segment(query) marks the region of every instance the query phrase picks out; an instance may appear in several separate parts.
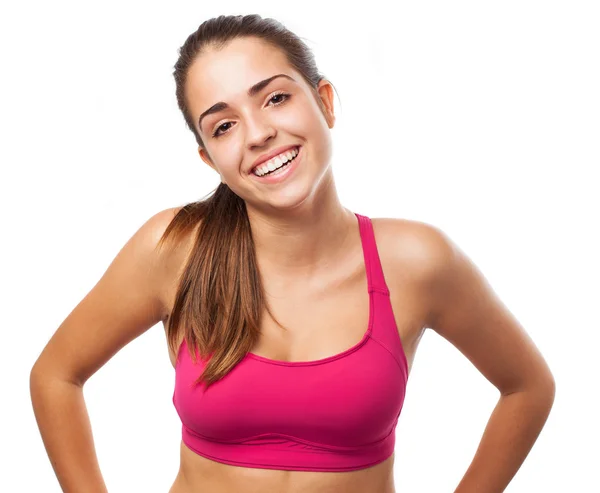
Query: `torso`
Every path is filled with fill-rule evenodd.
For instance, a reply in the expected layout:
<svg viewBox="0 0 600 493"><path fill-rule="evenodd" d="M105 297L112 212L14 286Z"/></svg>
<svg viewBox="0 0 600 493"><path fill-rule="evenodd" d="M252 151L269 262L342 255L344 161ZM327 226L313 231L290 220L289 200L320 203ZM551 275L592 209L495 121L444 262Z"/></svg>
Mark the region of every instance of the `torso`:
<svg viewBox="0 0 600 493"><path fill-rule="evenodd" d="M353 346L364 337L368 323L369 302L366 274L358 227L345 260L323 274L323 278L311 286L287 286L284 292L265 281L265 291L274 315L290 331L284 333L268 315L264 316L259 340L252 353L272 359L290 361L316 360L339 353ZM233 491L247 493L270 491L293 493L309 491L313 493L357 493L367 491L375 493L394 493L393 471L394 455L373 467L349 472L322 472L288 471L231 466L207 459L190 450L180 442L180 470L168 493L193 493L200 492L223 493ZM415 242L408 241L415 224L408 220L381 218L372 220L378 250L396 322L410 371L418 344L423 334L427 308L419 284L418 268L411 251ZM175 282L167 282L164 295L166 308L172 307L177 286ZM180 273L186 259L183 254L173 265L173 279ZM169 352L171 363L175 368L176 354ZM401 241L404 234L407 242Z"/></svg>

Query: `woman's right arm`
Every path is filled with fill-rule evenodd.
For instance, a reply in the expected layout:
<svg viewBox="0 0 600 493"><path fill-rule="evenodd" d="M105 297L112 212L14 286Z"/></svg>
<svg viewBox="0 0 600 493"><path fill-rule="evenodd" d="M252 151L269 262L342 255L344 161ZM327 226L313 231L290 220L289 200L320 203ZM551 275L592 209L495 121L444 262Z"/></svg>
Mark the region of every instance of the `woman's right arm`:
<svg viewBox="0 0 600 493"><path fill-rule="evenodd" d="M46 451L63 492L70 493L104 493L108 491L101 474L93 440L90 421L83 395L83 386L87 380L124 346L165 318L167 308L163 295L169 267L168 249L162 249L160 254L155 248L159 239L176 212L177 208L162 210L144 223L121 249L98 282L65 319L50 339L30 371L30 391L34 413Z"/></svg>

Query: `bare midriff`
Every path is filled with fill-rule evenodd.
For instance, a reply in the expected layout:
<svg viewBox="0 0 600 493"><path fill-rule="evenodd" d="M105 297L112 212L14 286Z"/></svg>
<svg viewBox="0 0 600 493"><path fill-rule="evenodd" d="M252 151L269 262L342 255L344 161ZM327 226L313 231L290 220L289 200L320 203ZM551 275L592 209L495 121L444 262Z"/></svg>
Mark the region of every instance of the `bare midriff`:
<svg viewBox="0 0 600 493"><path fill-rule="evenodd" d="M266 492L291 493L395 493L393 473L394 454L384 461L371 467L355 471L331 472L294 471L241 467L220 463L196 454L181 441L181 462L180 469L171 488L168 493L262 493Z"/></svg>

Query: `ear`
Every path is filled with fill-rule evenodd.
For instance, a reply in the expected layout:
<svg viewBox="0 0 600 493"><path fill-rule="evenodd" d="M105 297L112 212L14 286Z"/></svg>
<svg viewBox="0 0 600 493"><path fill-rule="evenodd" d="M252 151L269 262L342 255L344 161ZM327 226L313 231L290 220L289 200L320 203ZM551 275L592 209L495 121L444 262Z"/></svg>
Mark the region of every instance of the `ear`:
<svg viewBox="0 0 600 493"><path fill-rule="evenodd" d="M203 147L199 146L198 148L198 152L202 160L207 164L213 169L217 172L217 170L214 164L207 151Z"/></svg>
<svg viewBox="0 0 600 493"><path fill-rule="evenodd" d="M333 104L334 100L333 89L331 84L327 79L322 79L319 83L317 87L317 92L320 99L319 103L323 112L329 127L329 128L333 128L335 123L334 106Z"/></svg>
<svg viewBox="0 0 600 493"><path fill-rule="evenodd" d="M205 148L199 146L198 148L198 152L202 160L210 167L218 173L220 174L210 156L206 150ZM221 177L221 182L224 183L222 176Z"/></svg>

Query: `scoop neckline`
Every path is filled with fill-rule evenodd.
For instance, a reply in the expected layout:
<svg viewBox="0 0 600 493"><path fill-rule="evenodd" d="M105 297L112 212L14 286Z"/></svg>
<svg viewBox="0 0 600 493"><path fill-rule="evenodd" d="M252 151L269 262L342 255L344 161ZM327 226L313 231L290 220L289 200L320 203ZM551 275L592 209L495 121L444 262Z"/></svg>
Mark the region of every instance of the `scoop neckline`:
<svg viewBox="0 0 600 493"><path fill-rule="evenodd" d="M356 217L358 222L361 245L366 274L367 290L366 290L369 297L369 313L367 329L360 341L349 348L339 353L321 359L305 361L289 361L272 359L267 357L256 354L250 351L246 353L244 359L249 358L265 363L283 366L310 366L324 364L342 358L351 354L359 349L367 342L371 335L374 315L374 306L373 291L370 286L371 282L369 268L368 256L365 247L364 233L360 215L355 212L353 212Z"/></svg>
<svg viewBox="0 0 600 493"><path fill-rule="evenodd" d="M369 290L369 318L368 327L361 340L349 348L339 353L321 359L306 361L292 361L278 360L259 355L252 352L247 352L244 359L249 358L262 362L272 364L283 366L309 366L318 365L334 361L347 356L361 348L369 339L372 333L373 313L373 292Z"/></svg>

